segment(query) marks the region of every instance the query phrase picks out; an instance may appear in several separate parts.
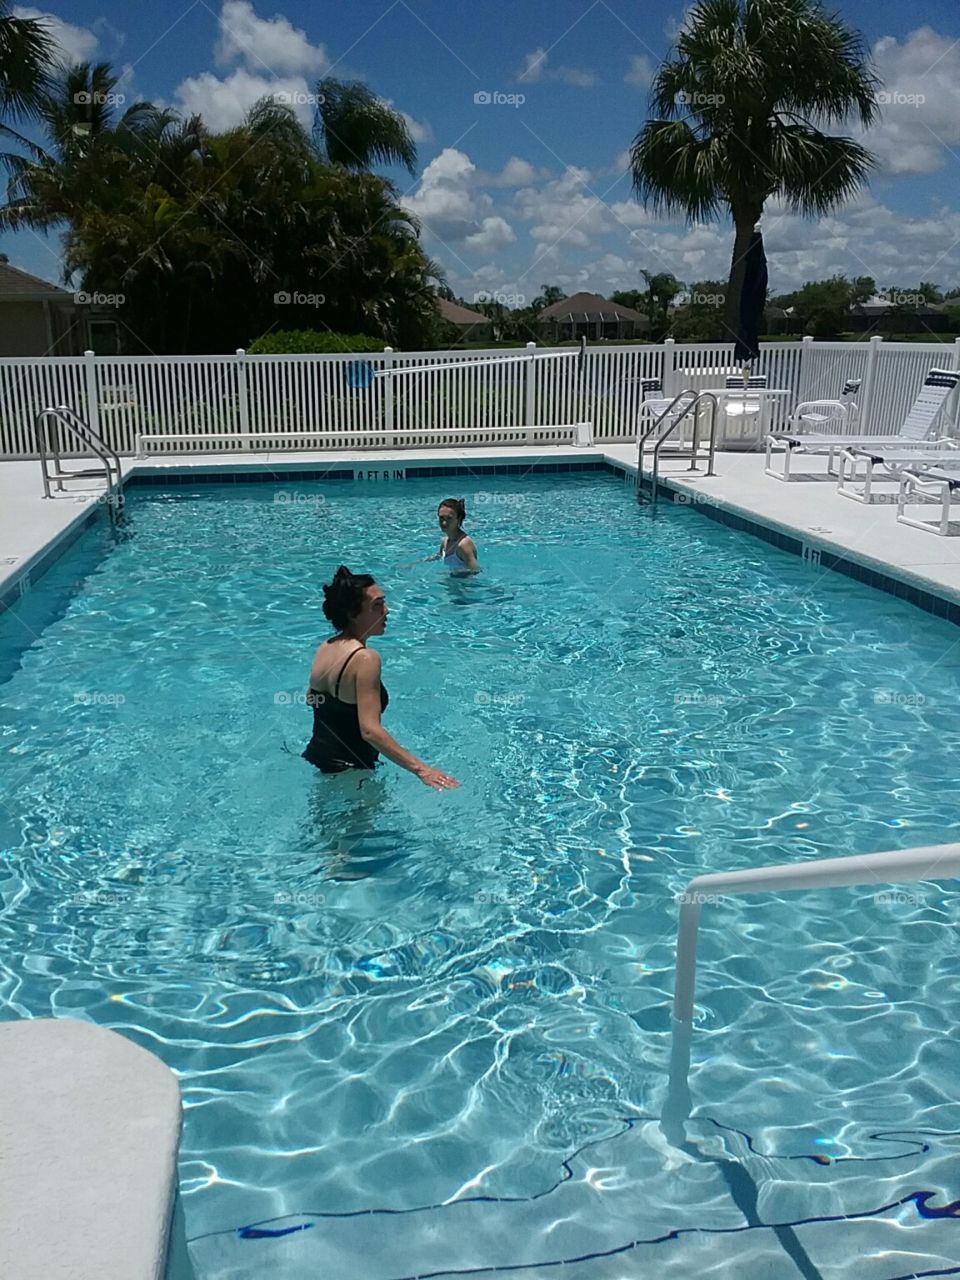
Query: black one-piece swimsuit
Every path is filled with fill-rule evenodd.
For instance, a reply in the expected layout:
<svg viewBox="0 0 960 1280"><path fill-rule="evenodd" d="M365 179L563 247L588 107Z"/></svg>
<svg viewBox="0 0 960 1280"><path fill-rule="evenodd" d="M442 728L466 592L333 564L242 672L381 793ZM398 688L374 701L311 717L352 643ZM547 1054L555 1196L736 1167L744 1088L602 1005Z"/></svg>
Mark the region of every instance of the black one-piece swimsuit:
<svg viewBox="0 0 960 1280"><path fill-rule="evenodd" d="M313 709L313 731L311 739L301 756L323 772L331 773L354 769L373 769L379 758L379 752L362 738L357 705L341 701L338 696L343 673L352 659L364 646L360 645L350 653L339 671L332 695L309 688L307 702ZM388 705L389 696L382 682L380 688L381 715Z"/></svg>

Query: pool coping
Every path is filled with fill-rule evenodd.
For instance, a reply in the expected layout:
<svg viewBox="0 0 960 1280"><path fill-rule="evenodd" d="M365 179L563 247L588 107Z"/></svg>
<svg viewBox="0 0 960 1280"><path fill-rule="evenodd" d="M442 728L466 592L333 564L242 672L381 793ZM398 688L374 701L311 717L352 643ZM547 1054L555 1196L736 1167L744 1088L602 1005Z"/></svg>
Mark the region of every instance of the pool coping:
<svg viewBox="0 0 960 1280"><path fill-rule="evenodd" d="M275 483L280 480L350 479L372 482L450 475L479 476L610 471L636 483L637 465L628 458L634 447L597 445L586 449L569 446L464 450L413 450L379 451L359 456L345 451L334 456L277 455L180 457L122 460L126 488L163 488L200 483ZM917 567L910 570L833 539L759 513L743 503L713 491L706 500L702 487L676 474L660 474L662 497L799 557L816 568L838 573L903 600L933 615L960 626L960 587L937 581ZM72 499L83 507L41 544L9 565L0 560L0 613L11 608L69 549L93 523L108 519L102 498L93 494Z"/></svg>

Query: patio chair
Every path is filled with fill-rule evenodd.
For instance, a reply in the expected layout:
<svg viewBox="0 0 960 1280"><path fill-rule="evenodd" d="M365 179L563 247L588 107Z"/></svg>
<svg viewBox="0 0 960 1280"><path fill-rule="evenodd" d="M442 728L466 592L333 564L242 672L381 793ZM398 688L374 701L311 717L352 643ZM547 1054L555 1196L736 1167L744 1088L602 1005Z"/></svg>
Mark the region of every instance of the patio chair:
<svg viewBox="0 0 960 1280"><path fill-rule="evenodd" d="M859 407L854 398L863 383L861 378L852 378L845 381L837 400L821 400L802 402L791 416L790 423L798 423L802 432L815 432L842 433L848 428L853 428L859 415Z"/></svg>
<svg viewBox="0 0 960 1280"><path fill-rule="evenodd" d="M911 408L897 434L885 436L843 431L831 432L823 431L805 432L792 429L771 433L767 437L765 474L782 481L789 481L793 453L826 454L828 474L835 475L833 460L835 452L863 450L870 456L880 456L885 449L891 456L899 450L914 451L913 457L931 449L946 452L943 440L931 439L938 418L947 397L960 381L960 371L933 368L929 371ZM784 463L782 473L772 467L774 445L783 446Z"/></svg>
<svg viewBox="0 0 960 1280"><path fill-rule="evenodd" d="M657 378L640 379L642 399L639 410L637 427L638 437L667 411L675 398L663 396L662 381ZM696 393L691 393L688 399L679 400L670 416L670 422L676 422L685 415ZM661 426L661 433L666 429L667 423L666 418Z"/></svg>
<svg viewBox="0 0 960 1280"><path fill-rule="evenodd" d="M900 484L897 499L897 520L901 523L945 536L950 535L950 519L953 497L960 489L960 451L955 451L952 457L941 459L938 465L930 466L913 461L905 465L899 473ZM918 519L905 514L905 508L909 505L920 505L937 502L941 505L937 522Z"/></svg>

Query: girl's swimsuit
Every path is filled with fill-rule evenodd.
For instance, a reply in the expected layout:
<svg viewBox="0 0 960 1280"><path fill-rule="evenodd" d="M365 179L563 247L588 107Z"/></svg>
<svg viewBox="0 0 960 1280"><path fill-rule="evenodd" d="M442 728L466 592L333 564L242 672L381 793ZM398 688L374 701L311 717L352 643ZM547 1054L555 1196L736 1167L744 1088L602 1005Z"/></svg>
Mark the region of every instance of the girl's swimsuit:
<svg viewBox="0 0 960 1280"><path fill-rule="evenodd" d="M309 688L307 702L313 709L313 734L302 756L323 772L333 773L355 768L372 769L377 763L379 752L363 739L360 729L357 705L341 701L338 696L342 676L349 662L364 646L360 645L348 655L340 669L332 695ZM386 710L390 698L382 682L380 688L381 713Z"/></svg>
<svg viewBox="0 0 960 1280"><path fill-rule="evenodd" d="M453 569L456 568L463 569L467 568L464 562L457 554L455 548L463 538L461 538L455 545L454 549L445 551L442 559L442 563L445 567ZM444 548L447 545L445 541Z"/></svg>

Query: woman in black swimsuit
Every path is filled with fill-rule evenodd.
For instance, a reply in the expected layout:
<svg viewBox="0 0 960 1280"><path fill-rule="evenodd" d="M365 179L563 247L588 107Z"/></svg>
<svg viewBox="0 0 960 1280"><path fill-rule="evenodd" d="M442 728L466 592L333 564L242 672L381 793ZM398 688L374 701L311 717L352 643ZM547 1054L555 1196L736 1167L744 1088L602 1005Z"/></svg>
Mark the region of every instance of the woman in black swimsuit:
<svg viewBox="0 0 960 1280"><path fill-rule="evenodd" d="M314 711L313 735L302 756L326 774L353 769L373 769L381 753L418 776L424 784L440 790L460 786L456 779L426 764L406 750L381 726L381 715L390 700L380 679L381 665L380 655L366 647L366 638L384 634L388 612L383 591L369 574L355 575L341 565L330 584L324 585L323 611L338 633L321 644L316 652L311 669L307 701Z"/></svg>

